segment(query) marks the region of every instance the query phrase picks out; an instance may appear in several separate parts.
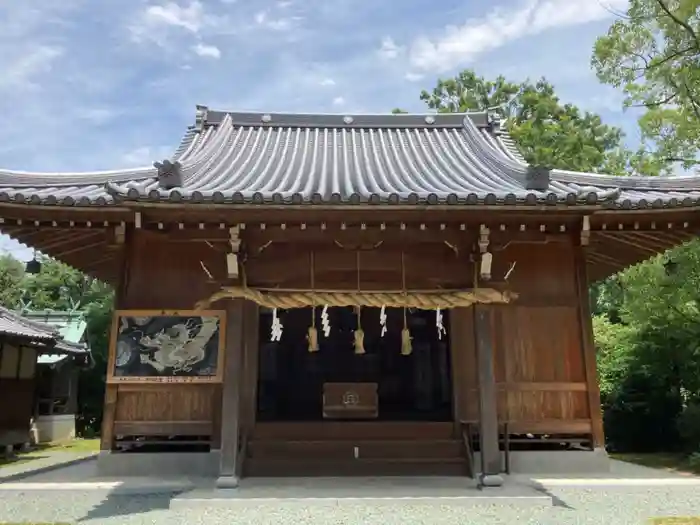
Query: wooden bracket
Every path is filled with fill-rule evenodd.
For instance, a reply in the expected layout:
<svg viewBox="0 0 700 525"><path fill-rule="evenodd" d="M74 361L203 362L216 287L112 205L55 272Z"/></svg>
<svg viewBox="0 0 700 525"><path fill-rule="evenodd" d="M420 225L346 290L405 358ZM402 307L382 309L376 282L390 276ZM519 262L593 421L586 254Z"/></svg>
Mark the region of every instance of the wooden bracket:
<svg viewBox="0 0 700 525"><path fill-rule="evenodd" d="M590 239L590 216L586 215L583 218L580 241L581 246L585 246L589 245Z"/></svg>
<svg viewBox="0 0 700 525"><path fill-rule="evenodd" d="M239 265L238 254L241 241L239 236L240 232L240 226L234 226L229 229L229 240L231 251L226 257L227 269L228 277L232 279L237 279L239 275Z"/></svg>
<svg viewBox="0 0 700 525"><path fill-rule="evenodd" d="M125 243L126 231L125 225L123 222L114 227L114 235L115 241L117 245L122 245Z"/></svg>
<svg viewBox="0 0 700 525"><path fill-rule="evenodd" d="M490 232L489 228L481 224L478 243L481 255L480 274L481 279L486 280L490 280L491 276L492 255L488 250L490 239Z"/></svg>

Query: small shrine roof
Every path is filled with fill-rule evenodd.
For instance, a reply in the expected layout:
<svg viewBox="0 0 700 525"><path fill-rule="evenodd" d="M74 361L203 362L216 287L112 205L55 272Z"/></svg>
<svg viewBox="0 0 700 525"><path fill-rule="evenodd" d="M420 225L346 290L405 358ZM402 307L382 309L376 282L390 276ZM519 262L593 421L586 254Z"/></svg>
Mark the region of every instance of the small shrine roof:
<svg viewBox="0 0 700 525"><path fill-rule="evenodd" d="M0 170L0 202L72 206L98 206L137 201L174 203L289 204L437 204L460 205L491 204L584 204L627 209L700 205L700 176L654 177L621 177L556 170L537 169L527 165L498 120L485 112L460 114L339 115L239 113L211 110L199 105L194 126L190 126L172 157L149 167L111 171L78 173L34 173Z"/></svg>
<svg viewBox="0 0 700 525"><path fill-rule="evenodd" d="M0 307L0 337L10 337L25 340L27 345L35 346L41 349L45 349L53 353L76 354L89 354L88 348L82 343L69 341L63 338L58 328L23 316L4 307Z"/></svg>

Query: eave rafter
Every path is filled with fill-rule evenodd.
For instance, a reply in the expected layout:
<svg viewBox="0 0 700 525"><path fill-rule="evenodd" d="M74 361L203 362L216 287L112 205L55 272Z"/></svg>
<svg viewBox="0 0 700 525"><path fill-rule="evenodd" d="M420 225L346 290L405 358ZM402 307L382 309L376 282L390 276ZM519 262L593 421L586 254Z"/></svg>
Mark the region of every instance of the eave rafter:
<svg viewBox="0 0 700 525"><path fill-rule="evenodd" d="M112 282L118 274L123 248L123 236L119 234L124 228L124 222L111 223L103 220L97 221L84 219L80 221L70 220L61 221L55 220L30 220L22 218L7 219L3 218L0 224L0 231L27 246L103 281Z"/></svg>
<svg viewBox="0 0 700 525"><path fill-rule="evenodd" d="M591 232L590 239L590 244L587 250L587 258L589 266L589 275L592 280L596 280L604 278L628 267L642 262L691 240L695 238L700 230L697 221L693 222L686 219L678 221L659 221L656 216L653 220L620 222L616 223L608 222L602 223L598 222L596 229Z"/></svg>

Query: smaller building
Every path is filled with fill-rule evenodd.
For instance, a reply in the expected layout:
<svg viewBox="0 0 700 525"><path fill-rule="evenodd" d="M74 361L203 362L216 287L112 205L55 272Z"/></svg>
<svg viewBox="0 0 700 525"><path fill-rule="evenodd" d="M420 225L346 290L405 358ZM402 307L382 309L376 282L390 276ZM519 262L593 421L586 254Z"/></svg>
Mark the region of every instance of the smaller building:
<svg viewBox="0 0 700 525"><path fill-rule="evenodd" d="M38 360L47 355L66 356L77 363L86 364L92 361L87 347L81 343L70 342L63 337L58 329L48 324L33 320L0 306L0 444L6 451L31 442L31 423L36 411L36 395L39 382L37 367Z"/></svg>
<svg viewBox="0 0 700 525"><path fill-rule="evenodd" d="M75 437L78 394L79 370L92 363L91 353L77 353L53 352L39 355L37 361L37 384L35 402L35 426L38 442L49 442L64 441ZM84 313L78 310L66 311L45 310L41 311L25 311L20 312L27 319L44 323L56 329L66 343L89 348L86 336L87 323Z"/></svg>

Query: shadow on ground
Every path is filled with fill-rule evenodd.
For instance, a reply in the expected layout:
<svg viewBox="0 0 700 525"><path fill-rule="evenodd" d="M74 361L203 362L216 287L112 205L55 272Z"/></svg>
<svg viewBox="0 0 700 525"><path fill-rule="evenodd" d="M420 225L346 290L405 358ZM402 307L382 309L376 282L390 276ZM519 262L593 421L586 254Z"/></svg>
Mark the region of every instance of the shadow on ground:
<svg viewBox="0 0 700 525"><path fill-rule="evenodd" d="M182 491L170 491L159 493L150 492L142 495L124 493L117 489L111 493L99 504L89 511L76 522L80 523L91 520L98 520L130 515L147 513L152 511L165 510L169 510L172 498L182 493Z"/></svg>

